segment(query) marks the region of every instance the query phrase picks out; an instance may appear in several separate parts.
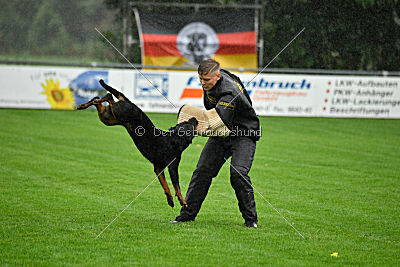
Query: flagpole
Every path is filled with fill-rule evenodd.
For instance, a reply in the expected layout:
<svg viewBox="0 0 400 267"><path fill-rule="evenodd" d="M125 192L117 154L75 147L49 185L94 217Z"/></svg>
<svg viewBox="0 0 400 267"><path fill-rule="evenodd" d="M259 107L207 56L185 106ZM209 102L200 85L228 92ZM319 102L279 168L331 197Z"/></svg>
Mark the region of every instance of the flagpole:
<svg viewBox="0 0 400 267"><path fill-rule="evenodd" d="M136 7L134 7L132 8L134 13L138 30L139 39L141 52L141 60L142 66L145 65L144 62L144 47L143 42L142 29L140 19L139 13Z"/></svg>
<svg viewBox="0 0 400 267"><path fill-rule="evenodd" d="M264 45L263 30L264 22L263 24L264 18L264 10L262 5L261 3L261 7L259 11L260 17L260 27L259 32L260 30L259 41L259 67L265 66L264 65L264 60L263 62L264 54ZM258 0L257 0L257 4L258 4Z"/></svg>

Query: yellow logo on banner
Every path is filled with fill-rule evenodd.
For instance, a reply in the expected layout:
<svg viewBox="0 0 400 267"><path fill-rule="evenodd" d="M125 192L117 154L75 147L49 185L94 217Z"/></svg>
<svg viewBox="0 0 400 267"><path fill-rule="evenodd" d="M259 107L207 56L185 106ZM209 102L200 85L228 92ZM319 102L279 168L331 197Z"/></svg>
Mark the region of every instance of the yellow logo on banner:
<svg viewBox="0 0 400 267"><path fill-rule="evenodd" d="M61 89L60 87L60 83L57 79L55 83L52 77L48 81L46 78L46 84L42 83L41 84L44 89L44 92L40 93L47 96L47 102L51 104L51 108L54 109L65 109L72 110L74 109L75 101L72 91L68 87L66 88Z"/></svg>

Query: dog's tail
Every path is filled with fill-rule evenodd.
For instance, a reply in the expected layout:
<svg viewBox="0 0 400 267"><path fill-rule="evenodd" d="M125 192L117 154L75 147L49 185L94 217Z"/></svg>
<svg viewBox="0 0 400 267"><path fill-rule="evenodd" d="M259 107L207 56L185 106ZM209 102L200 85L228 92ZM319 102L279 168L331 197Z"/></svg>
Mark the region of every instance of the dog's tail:
<svg viewBox="0 0 400 267"><path fill-rule="evenodd" d="M123 94L117 90L110 86L105 83L103 79L100 79L99 82L103 88L107 90L109 92L115 97L119 100L127 101L130 102L128 98Z"/></svg>

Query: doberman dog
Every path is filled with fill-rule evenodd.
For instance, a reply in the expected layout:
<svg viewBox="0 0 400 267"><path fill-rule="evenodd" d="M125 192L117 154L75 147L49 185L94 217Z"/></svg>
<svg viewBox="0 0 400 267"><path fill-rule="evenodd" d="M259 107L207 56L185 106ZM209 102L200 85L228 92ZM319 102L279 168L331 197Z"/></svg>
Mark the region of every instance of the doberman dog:
<svg viewBox="0 0 400 267"><path fill-rule="evenodd" d="M100 83L109 93L102 98L96 97L84 104L77 106L78 110L86 109L93 104L96 108L100 119L106 126L120 125L124 126L133 140L138 149L146 159L150 161L154 166L154 170L165 192L169 206L174 207L173 198L165 178L164 169L168 169L174 189L181 205L186 207L186 203L182 196L179 184L178 168L181 158L182 152L191 144L195 134L195 129L198 123L196 118L192 118L185 122L180 123L173 127L167 132L156 128L147 115L136 105L120 92L108 85L101 79ZM119 101L114 101L113 96ZM109 104L103 105L104 101Z"/></svg>

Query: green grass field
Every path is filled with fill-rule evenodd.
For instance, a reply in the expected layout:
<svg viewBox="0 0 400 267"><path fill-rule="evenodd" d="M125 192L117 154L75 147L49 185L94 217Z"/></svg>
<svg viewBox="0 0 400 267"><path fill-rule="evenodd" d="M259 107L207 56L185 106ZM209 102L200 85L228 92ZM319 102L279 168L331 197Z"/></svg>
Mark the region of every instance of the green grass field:
<svg viewBox="0 0 400 267"><path fill-rule="evenodd" d="M255 188L283 214L306 238L301 238L259 194L255 195L259 219L259 229L245 229L229 179L229 165L225 165L214 182L195 222L173 225L169 223L180 212L178 207L170 209L157 179L148 189L96 240L95 237L155 178L151 165L139 153L123 127L107 127L99 121L94 111L61 111L0 109L0 265L120 265L175 266L190 265L222 266L291 265L400 265L400 120L387 120L261 117L263 136L258 145L251 175ZM206 138L196 137L192 145L184 152L180 167L181 186L184 194ZM176 115L170 114L148 114L157 126L163 130L175 124ZM331 256L336 251L339 257Z"/></svg>

